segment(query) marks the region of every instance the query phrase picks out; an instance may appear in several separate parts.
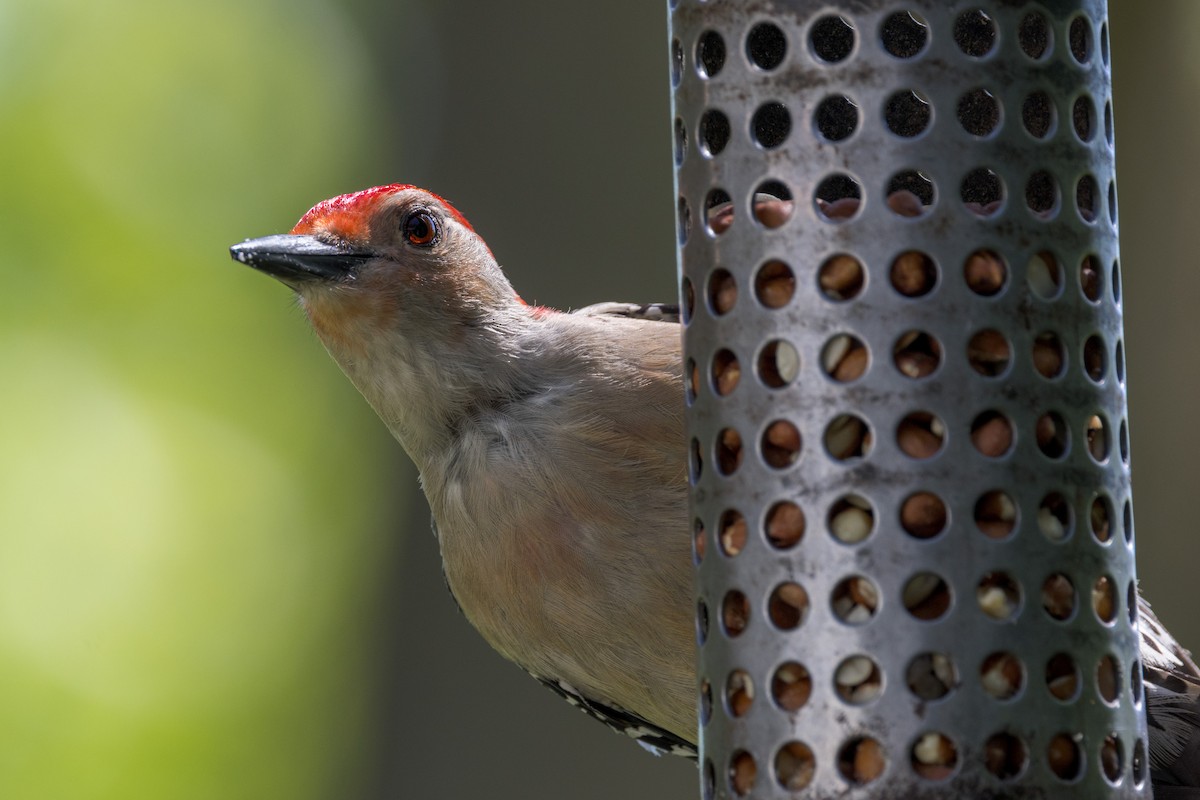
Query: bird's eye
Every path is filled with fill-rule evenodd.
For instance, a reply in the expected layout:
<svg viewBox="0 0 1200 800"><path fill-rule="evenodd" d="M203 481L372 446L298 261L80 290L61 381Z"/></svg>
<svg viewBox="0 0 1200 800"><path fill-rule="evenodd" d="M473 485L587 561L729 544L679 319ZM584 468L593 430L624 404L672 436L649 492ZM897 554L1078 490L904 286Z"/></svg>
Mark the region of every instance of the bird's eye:
<svg viewBox="0 0 1200 800"><path fill-rule="evenodd" d="M427 211L415 211L406 216L402 224L402 229L406 240L414 246L429 247L437 240L438 230L434 219Z"/></svg>

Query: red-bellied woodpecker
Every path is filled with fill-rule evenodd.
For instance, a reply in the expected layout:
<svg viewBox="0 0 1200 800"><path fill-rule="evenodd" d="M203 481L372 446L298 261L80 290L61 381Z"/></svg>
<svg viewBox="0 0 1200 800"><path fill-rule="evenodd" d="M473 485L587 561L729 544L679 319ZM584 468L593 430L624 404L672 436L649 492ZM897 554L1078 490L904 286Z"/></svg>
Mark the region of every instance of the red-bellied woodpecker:
<svg viewBox="0 0 1200 800"><path fill-rule="evenodd" d="M568 313L528 305L514 292L484 241L451 205L430 192L397 183L334 198L312 208L288 234L249 240L232 248L233 258L279 279L293 290L326 348L416 463L435 522L447 583L467 618L495 649L584 710L655 750L694 756L697 733L692 571L687 519L681 347L676 310L668 306L607 303ZM1142 603L1140 617L1156 788L1174 783L1200 787L1200 671Z"/></svg>

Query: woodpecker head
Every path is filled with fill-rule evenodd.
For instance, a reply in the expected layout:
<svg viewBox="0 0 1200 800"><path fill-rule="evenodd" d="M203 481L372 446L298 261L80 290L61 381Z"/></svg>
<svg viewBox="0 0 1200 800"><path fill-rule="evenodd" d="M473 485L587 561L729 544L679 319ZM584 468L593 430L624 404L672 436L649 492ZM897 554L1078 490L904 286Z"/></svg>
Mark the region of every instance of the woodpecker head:
<svg viewBox="0 0 1200 800"><path fill-rule="evenodd" d="M484 326L493 318L528 308L514 292L488 248L463 215L441 197L408 184L390 184L332 198L311 208L289 233L248 240L231 247L232 258L278 279L296 292L315 329L338 358L342 350L360 350L367 340L425 330L427 335L442 333L436 326Z"/></svg>
<svg viewBox="0 0 1200 800"><path fill-rule="evenodd" d="M399 436L402 418L421 406L448 407L490 371L512 333L533 318L535 311L517 296L486 245L463 216L441 197L409 185L390 184L332 198L316 205L303 216L290 233L248 240L231 247L232 258L274 277L293 289L318 335L337 362Z"/></svg>

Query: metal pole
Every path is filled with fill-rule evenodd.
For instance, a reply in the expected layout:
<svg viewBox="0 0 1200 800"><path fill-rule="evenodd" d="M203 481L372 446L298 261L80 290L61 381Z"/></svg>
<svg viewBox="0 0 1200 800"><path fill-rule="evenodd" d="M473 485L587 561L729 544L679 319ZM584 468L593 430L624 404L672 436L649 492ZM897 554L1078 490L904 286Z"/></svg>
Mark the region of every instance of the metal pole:
<svg viewBox="0 0 1200 800"><path fill-rule="evenodd" d="M1149 797L1138 650L1107 17L1104 0L939 2L672 0L672 75L697 593L702 797Z"/></svg>

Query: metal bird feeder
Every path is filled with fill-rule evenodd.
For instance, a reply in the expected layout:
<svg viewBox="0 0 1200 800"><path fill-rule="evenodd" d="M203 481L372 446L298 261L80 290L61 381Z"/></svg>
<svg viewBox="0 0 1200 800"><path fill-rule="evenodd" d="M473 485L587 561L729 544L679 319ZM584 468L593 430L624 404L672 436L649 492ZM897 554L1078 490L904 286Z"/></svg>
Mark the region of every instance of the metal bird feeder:
<svg viewBox="0 0 1200 800"><path fill-rule="evenodd" d="M697 600L702 797L1150 797L1138 645L1107 16L1105 0L843 1L671 0L675 148Z"/></svg>

